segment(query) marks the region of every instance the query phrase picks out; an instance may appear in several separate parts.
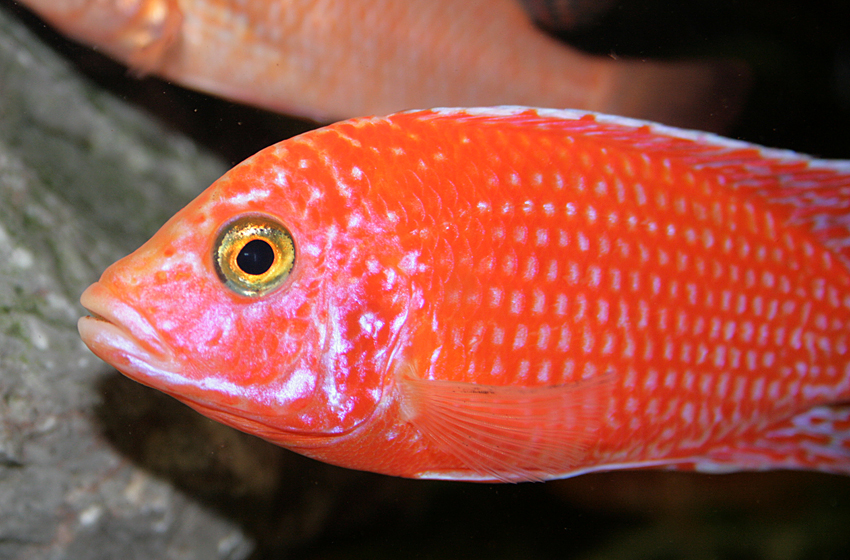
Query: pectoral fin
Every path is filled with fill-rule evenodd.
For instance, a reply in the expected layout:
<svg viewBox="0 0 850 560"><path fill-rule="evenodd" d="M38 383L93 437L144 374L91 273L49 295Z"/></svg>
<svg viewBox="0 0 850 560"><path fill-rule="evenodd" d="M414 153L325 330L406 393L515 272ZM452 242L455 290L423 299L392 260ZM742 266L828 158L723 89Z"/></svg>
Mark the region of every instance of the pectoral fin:
<svg viewBox="0 0 850 560"><path fill-rule="evenodd" d="M404 409L411 423L442 450L458 459L473 473L482 478L507 482L536 481L561 477L582 466L597 437L598 431L605 421L604 415L614 380L614 374L606 374L595 378L557 386L523 387L484 385L460 382L425 380L406 377L401 381L404 394Z"/></svg>

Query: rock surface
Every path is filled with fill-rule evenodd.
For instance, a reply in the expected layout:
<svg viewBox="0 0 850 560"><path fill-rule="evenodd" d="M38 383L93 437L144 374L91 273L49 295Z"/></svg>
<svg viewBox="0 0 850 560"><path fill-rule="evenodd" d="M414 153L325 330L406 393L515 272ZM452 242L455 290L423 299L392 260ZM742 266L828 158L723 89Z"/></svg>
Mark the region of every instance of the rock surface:
<svg viewBox="0 0 850 560"><path fill-rule="evenodd" d="M97 278L104 267L145 240L171 214L224 171L224 164L186 139L163 129L143 114L87 83L5 11L0 9L0 558L242 559L249 554L253 544L233 521L227 520L126 459L105 439L95 413L104 399L100 384L113 373L82 345L76 332L76 320L83 312L77 301L82 289Z"/></svg>

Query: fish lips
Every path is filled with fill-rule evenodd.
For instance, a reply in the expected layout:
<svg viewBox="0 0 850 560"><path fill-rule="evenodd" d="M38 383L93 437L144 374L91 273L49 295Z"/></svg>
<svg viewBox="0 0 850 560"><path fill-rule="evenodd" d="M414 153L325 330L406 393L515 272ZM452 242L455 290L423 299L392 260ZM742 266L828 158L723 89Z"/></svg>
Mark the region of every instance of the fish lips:
<svg viewBox="0 0 850 560"><path fill-rule="evenodd" d="M168 346L162 341L153 325L135 309L116 296L109 287L97 281L87 288L81 296L80 302L92 315L80 318L78 322L78 330L83 341L93 353L128 376L141 383L159 388L164 380L179 374L179 367Z"/></svg>

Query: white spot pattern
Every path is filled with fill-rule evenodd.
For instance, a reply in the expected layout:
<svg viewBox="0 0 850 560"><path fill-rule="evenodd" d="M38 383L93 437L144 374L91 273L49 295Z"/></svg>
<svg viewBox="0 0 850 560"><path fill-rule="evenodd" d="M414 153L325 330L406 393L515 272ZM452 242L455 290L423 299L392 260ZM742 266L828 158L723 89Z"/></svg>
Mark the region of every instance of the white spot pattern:
<svg viewBox="0 0 850 560"><path fill-rule="evenodd" d="M470 215L497 226L482 233L476 224L458 228L466 244L496 247L485 257L472 256L474 275L481 307L461 310L453 321L467 322L466 315L488 317L469 377L499 373L533 383L557 383L611 370L617 381L616 404L609 404L611 430L637 426L655 439L634 443L634 448L674 450L681 441L698 448L702 441L751 426L765 410L799 403L804 385L824 383L813 377L837 372L826 363L848 353L847 330L850 298L842 270L827 274L834 260L817 245L786 229L781 213L764 212L763 205L719 195L712 168L682 170L674 159L661 162L638 155L621 162L611 152L601 164L586 150L575 157L574 165L598 172L583 179L550 171L512 172L502 176L523 193L508 202L496 196L474 203ZM455 353L467 353L475 329L465 328ZM487 352L488 345L515 350L515 359L496 359L500 351ZM675 190L659 191L656 179L660 175L676 186ZM452 262L463 273L463 254ZM473 301L463 293L451 301ZM646 391L629 395L626 386Z"/></svg>

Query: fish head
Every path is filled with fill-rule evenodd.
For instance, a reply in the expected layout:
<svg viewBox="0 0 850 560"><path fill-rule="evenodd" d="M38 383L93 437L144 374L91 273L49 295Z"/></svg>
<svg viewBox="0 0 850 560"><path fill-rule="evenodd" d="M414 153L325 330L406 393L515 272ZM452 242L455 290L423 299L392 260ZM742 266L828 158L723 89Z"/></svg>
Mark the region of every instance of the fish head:
<svg viewBox="0 0 850 560"><path fill-rule="evenodd" d="M412 290L399 242L385 218L363 219L361 204L325 183L334 180L334 165L316 150L298 155L274 145L234 168L171 219L142 247L109 267L80 299L92 315L79 320L80 335L91 351L129 377L171 395L216 420L291 447L302 439L347 434L371 418L391 387L404 342Z"/></svg>

